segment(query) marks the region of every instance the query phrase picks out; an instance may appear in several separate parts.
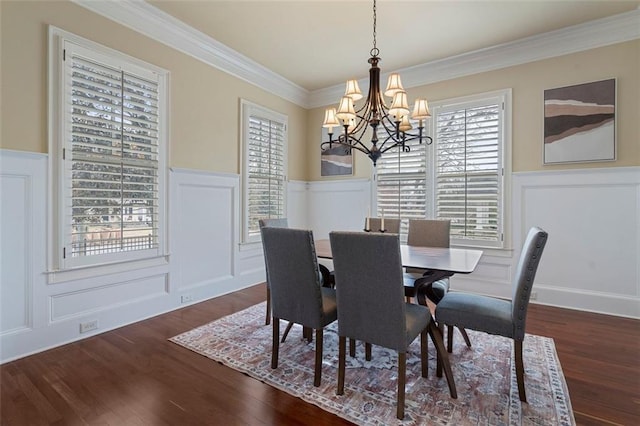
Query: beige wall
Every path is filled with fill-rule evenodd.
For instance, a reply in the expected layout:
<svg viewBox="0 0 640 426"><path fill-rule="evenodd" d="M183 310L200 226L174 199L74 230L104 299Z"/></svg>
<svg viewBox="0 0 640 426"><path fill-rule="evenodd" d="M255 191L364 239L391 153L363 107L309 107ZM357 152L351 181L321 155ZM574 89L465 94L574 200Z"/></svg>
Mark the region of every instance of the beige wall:
<svg viewBox="0 0 640 426"><path fill-rule="evenodd" d="M578 168L636 166L640 165L640 39L605 47L456 79L408 89L410 102L417 97L425 97L431 101L441 100L507 88L512 88L513 101L512 166L514 172ZM613 162L601 162L542 166L543 117L543 91L547 89L612 78L617 78L617 160ZM319 140L324 108L317 108L309 111L309 125L307 136L311 145L309 149L309 180L327 179L320 177L320 157ZM356 153L355 177L370 177L371 163L366 156Z"/></svg>
<svg viewBox="0 0 640 426"><path fill-rule="evenodd" d="M1 111L0 148L46 153L48 149L47 126L47 25L50 24L167 69L171 72L170 135L170 166L239 174L239 99L243 98L287 115L289 119L289 178L296 180L321 180L319 145L323 108L306 110L137 33L72 3L63 1L24 2L0 1L1 29L1 84L0 103ZM610 167L640 165L640 40L607 47L409 89L410 100L421 95L433 101L506 88L513 88L513 171L550 170L567 168ZM542 98L544 89L603 79L613 77L618 79L617 132L618 161L612 162L590 163L542 166ZM357 152L355 156L355 177L370 177L371 160Z"/></svg>
<svg viewBox="0 0 640 426"><path fill-rule="evenodd" d="M48 152L47 118L47 28L49 24L161 67L170 71L170 166L239 174L239 98L245 99L287 115L289 119L289 178L301 180L307 177L304 163L294 159L307 158L308 145L305 141L308 111L289 102L113 22L72 3L64 1L22 2L0 1L1 15L1 89L2 121L0 148L44 153Z"/></svg>

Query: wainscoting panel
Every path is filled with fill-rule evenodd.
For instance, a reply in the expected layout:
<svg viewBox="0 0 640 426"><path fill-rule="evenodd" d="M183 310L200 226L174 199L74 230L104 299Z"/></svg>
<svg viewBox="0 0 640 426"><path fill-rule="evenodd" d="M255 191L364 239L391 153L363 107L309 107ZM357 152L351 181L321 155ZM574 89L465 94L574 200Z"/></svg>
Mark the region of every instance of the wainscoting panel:
<svg viewBox="0 0 640 426"><path fill-rule="evenodd" d="M329 232L336 230L347 231L355 231L362 230L364 226L364 220L371 202L371 182L367 179L352 179L348 180L337 180L309 182L309 205L308 209L309 226L314 232L314 239L325 239L329 237Z"/></svg>
<svg viewBox="0 0 640 426"><path fill-rule="evenodd" d="M289 181L287 187L287 215L290 227L301 229L309 229L308 214L308 208L309 202L308 191L309 185L307 182L299 181Z"/></svg>
<svg viewBox="0 0 640 426"><path fill-rule="evenodd" d="M167 274L160 275L134 280L120 281L110 285L90 288L79 291L58 294L51 296L51 321L53 322L91 314L136 302L151 299L168 294Z"/></svg>
<svg viewBox="0 0 640 426"><path fill-rule="evenodd" d="M264 265L262 259L262 249L259 243L244 246L240 250L240 179L238 175L214 173L184 169L172 169L170 176L171 187L170 194L170 232L171 274L170 287L177 303L191 303L220 295L260 282L264 280Z"/></svg>
<svg viewBox="0 0 640 426"><path fill-rule="evenodd" d="M34 274L34 268L44 268L45 254L43 250L44 242L44 212L46 208L46 181L47 159L45 155L16 152L4 150L0 156L0 193L2 197L0 207L0 335L11 334L31 329L37 321L34 315L34 292L37 286L36 281L41 281L42 277Z"/></svg>
<svg viewBox="0 0 640 426"><path fill-rule="evenodd" d="M538 302L631 317L640 317L640 167L626 167L624 168L588 169L555 172L514 173L514 247L520 247L529 227L537 225L549 232L549 238L539 269L534 289L538 294Z"/></svg>

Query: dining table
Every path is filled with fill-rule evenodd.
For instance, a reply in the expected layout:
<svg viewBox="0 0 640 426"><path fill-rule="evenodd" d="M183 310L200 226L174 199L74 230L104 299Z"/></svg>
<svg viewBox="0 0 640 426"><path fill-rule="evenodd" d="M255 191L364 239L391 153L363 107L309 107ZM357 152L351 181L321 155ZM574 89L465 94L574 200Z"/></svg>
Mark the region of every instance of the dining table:
<svg viewBox="0 0 640 426"><path fill-rule="evenodd" d="M441 279L449 277L455 274L470 274L475 270L483 254L482 250L477 249L455 248L429 247L400 244L402 267L430 270L429 280L424 280L416 286L417 299L420 304L426 305L426 300L425 293L428 287L434 282ZM318 258L328 259L332 259L331 245L329 239L320 239L315 241L316 254Z"/></svg>

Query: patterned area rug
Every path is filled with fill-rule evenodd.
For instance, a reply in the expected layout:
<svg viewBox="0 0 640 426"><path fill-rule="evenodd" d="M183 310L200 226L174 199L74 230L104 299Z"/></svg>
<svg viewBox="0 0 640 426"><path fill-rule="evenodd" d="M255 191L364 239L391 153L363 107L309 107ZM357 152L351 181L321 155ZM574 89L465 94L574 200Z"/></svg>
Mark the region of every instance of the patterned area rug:
<svg viewBox="0 0 640 426"><path fill-rule="evenodd" d="M356 359L348 357L344 395L336 396L338 354L337 322L325 329L322 382L319 388L313 387L314 342L301 341L302 329L296 325L280 348L279 367L274 370L270 368L271 348L271 326L264 326L265 302L174 337L169 340L217 361L357 424L366 425L574 425L575 421L566 384L552 339L528 334L524 342L525 384L529 403L521 404L518 397L515 369L512 365L512 343L509 339L468 330L473 348L467 348L460 334L456 334L450 357L459 399L451 399L445 377L437 378L435 372L435 348L429 339L429 378L420 378L419 339L413 342L407 355L406 403L404 421L396 420L397 356L394 351L374 346L370 363L364 359L364 346L358 343ZM281 336L287 322L281 321Z"/></svg>

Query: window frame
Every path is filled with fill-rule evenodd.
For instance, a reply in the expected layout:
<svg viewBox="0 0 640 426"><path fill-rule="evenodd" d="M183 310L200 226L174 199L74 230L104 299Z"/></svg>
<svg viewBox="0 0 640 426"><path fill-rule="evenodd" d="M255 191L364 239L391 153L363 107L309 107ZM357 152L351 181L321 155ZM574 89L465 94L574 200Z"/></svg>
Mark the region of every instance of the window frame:
<svg viewBox="0 0 640 426"><path fill-rule="evenodd" d="M49 26L48 91L48 123L50 186L49 197L49 229L48 272L52 274L49 281L54 282L97 275L102 273L129 270L136 267L136 262L142 262L146 266L166 264L167 248L167 226L166 222L168 144L169 71L53 26ZM73 257L64 255L70 252L71 240L67 229L69 225L69 203L72 198L71 191L71 177L68 171L71 164L71 143L67 124L71 113L65 109L68 79L66 72L65 57L67 48L89 52L92 58L98 58L104 65L123 68L135 75L154 75L158 85L158 139L157 193L158 205L157 234L158 243L156 248L142 250L122 251L115 253Z"/></svg>
<svg viewBox="0 0 640 426"><path fill-rule="evenodd" d="M439 112L457 108L468 108L474 105L485 104L494 101L502 105L500 128L501 139L498 144L498 154L501 172L499 176L498 192L499 236L498 241L483 241L452 237L451 246L484 248L488 249L505 250L510 250L510 235L508 231L511 219L510 210L504 207L509 205L511 198L511 151L512 119L512 88L493 91L430 102L432 117L425 122L425 133L433 138L433 143L426 148L426 180L427 184L426 211L427 217L435 218L437 209L436 190L436 151L437 141L434 120ZM373 171L372 188L374 211L379 211L377 185L377 171L374 167ZM388 152L393 155L397 155L393 150Z"/></svg>
<svg viewBox="0 0 640 426"><path fill-rule="evenodd" d="M249 181L249 167L248 163L249 145L249 120L251 116L256 116L281 123L284 127L284 135L282 155L283 157L283 185L281 189L283 200L282 217L287 217L288 156L288 116L244 99L240 99L241 135L241 166L242 188L243 193L242 198L242 216L241 245L261 244L261 238L259 234L250 235L250 226L251 216L249 206L249 196L250 192Z"/></svg>

